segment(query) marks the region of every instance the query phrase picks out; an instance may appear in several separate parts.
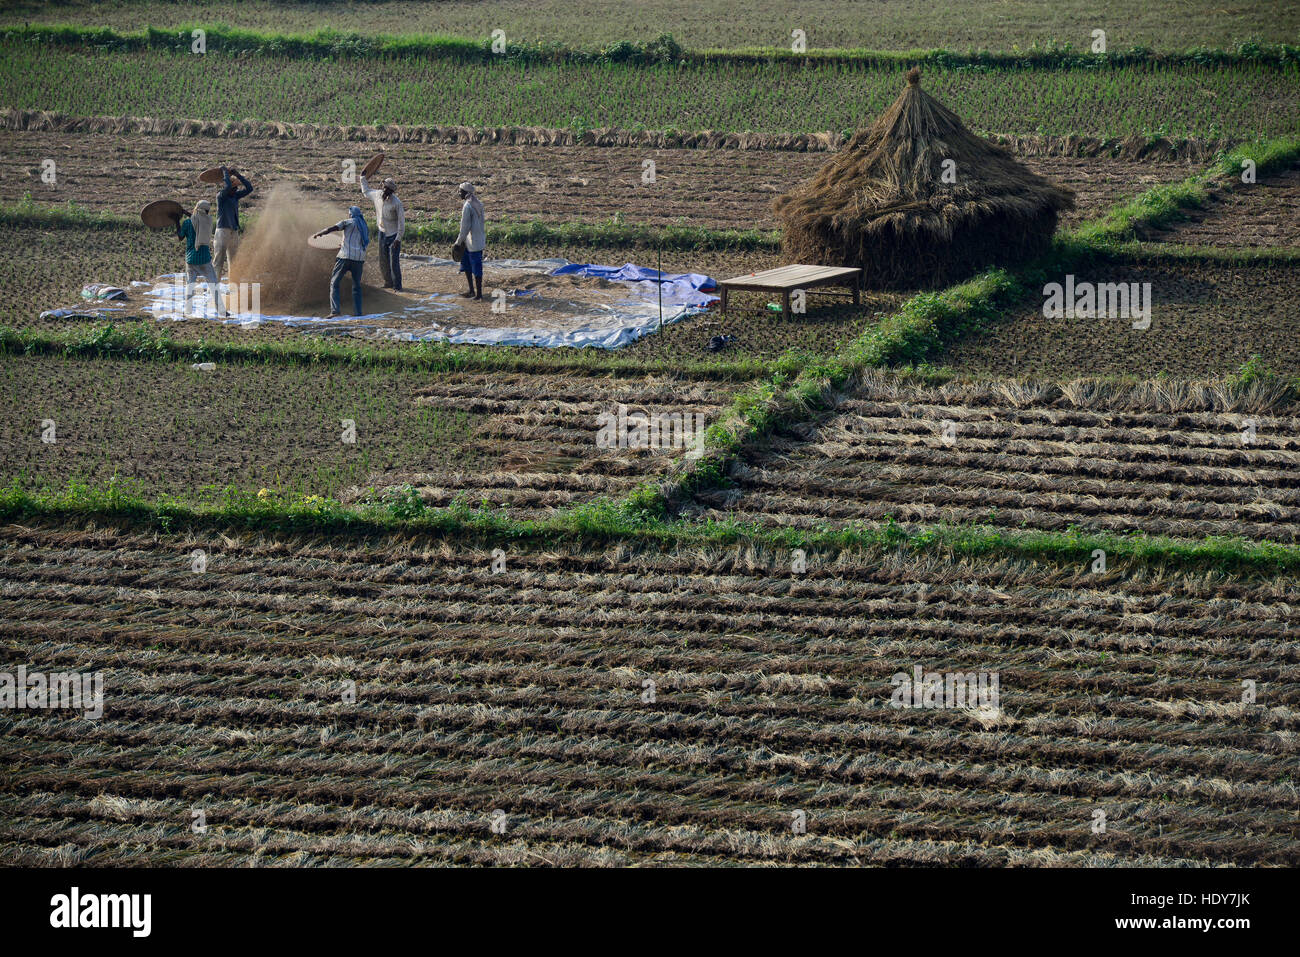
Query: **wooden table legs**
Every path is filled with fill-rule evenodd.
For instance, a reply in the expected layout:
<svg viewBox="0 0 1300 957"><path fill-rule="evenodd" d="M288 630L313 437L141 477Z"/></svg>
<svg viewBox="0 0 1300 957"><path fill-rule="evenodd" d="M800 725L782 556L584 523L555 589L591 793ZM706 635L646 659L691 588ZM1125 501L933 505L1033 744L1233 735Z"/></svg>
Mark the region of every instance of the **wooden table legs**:
<svg viewBox="0 0 1300 957"><path fill-rule="evenodd" d="M765 288L749 285L742 285L737 288L743 291L751 291L772 294L780 292L782 305L782 313L787 317L791 315L792 307L792 295L796 292L801 292L806 296L810 290L802 285L799 289L783 288L777 287ZM724 315L728 312L731 287L719 283L720 313ZM861 281L855 276L851 282L845 283L850 288L852 301L855 306L861 305ZM837 283L826 283L823 285L840 285Z"/></svg>

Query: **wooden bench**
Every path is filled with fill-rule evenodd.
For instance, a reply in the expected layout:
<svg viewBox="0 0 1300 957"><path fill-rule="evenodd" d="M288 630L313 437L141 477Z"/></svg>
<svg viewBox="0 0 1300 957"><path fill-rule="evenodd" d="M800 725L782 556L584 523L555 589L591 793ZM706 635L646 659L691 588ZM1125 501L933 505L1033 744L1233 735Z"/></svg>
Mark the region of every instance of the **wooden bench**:
<svg viewBox="0 0 1300 957"><path fill-rule="evenodd" d="M807 290L822 286L848 286L851 290L854 305L860 304L860 285L861 269L852 267L834 267L794 264L720 281L720 312L726 314L730 290L781 293L784 315L789 316L791 309L791 293L796 290Z"/></svg>

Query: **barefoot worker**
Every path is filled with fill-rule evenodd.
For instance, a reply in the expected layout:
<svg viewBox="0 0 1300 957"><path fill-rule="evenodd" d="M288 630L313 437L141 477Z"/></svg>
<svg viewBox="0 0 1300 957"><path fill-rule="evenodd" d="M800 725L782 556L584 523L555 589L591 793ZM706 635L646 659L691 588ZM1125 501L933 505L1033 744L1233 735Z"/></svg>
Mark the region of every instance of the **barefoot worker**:
<svg viewBox="0 0 1300 957"><path fill-rule="evenodd" d="M363 195L374 203L380 237L380 261L384 287L402 291L400 260L401 243L404 233L404 205L397 195L395 181L390 178L384 179L382 189L369 187L366 176L362 174L360 182Z"/></svg>
<svg viewBox="0 0 1300 957"><path fill-rule="evenodd" d="M463 247L460 271L467 275L468 289L462 296L482 300L482 267L485 244L485 225L483 204L476 195L475 188L470 182L462 182L458 188L460 197L464 200L461 218L460 232L456 244Z"/></svg>
<svg viewBox="0 0 1300 957"><path fill-rule="evenodd" d="M369 231L359 207L350 206L348 218L316 233L314 238L338 231L343 232L342 243L335 261L331 277L330 296L331 307L330 318L340 316L340 282L345 271L351 274L355 316L362 316L362 300L361 279L366 251L369 241Z"/></svg>
<svg viewBox="0 0 1300 957"><path fill-rule="evenodd" d="M186 263L184 293L184 301L180 311L187 314L194 287L198 279L203 279L215 304L218 316L224 317L226 313L218 288L218 277L212 264L211 245L213 234L213 223L208 199L197 201L193 214L182 221L179 215L175 216L177 237L186 242Z"/></svg>
<svg viewBox="0 0 1300 957"><path fill-rule="evenodd" d="M250 182L232 167L222 166L224 184L217 195L217 206L218 210L213 248L213 265L218 276L230 270L238 249L240 235L239 212L239 201L254 191ZM233 175L243 187L238 187L230 180Z"/></svg>

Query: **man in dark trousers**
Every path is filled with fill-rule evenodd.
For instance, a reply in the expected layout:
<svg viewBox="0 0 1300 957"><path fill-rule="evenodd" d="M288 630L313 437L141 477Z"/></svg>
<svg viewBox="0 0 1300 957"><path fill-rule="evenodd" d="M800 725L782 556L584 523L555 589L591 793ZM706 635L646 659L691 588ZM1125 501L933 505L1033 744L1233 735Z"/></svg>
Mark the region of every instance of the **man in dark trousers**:
<svg viewBox="0 0 1300 957"><path fill-rule="evenodd" d="M400 254L405 222L404 205L397 195L395 181L389 177L383 180L382 188L374 188L369 185L366 176L362 175L360 179L362 193L374 203L380 235L380 260L384 286L402 292L402 279L400 263Z"/></svg>
<svg viewBox="0 0 1300 957"><path fill-rule="evenodd" d="M217 196L218 213L212 252L214 269L219 276L232 265L239 245L240 228L239 221L239 201L254 191L250 182L232 167L222 166L224 186ZM242 184L242 188L236 187L231 179L232 175Z"/></svg>
<svg viewBox="0 0 1300 957"><path fill-rule="evenodd" d="M351 275L355 316L362 316L362 296L361 281L366 251L370 238L369 231L359 207L354 205L349 208L349 217L314 234L312 239L337 231L343 232L342 242L332 271L330 288L331 318L340 316L340 285L342 276L346 273Z"/></svg>

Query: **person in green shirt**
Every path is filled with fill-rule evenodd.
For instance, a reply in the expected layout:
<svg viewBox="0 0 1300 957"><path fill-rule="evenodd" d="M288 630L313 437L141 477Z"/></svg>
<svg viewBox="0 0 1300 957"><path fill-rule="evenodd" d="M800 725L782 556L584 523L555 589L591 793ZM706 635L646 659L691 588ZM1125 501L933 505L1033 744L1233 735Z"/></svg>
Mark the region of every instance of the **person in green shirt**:
<svg viewBox="0 0 1300 957"><path fill-rule="evenodd" d="M209 289L219 316L224 318L227 314L219 289L218 278L212 262L211 247L214 230L209 201L205 199L196 203L194 213L183 220L176 215L176 233L186 244L185 294L182 312L186 312L197 281L202 279Z"/></svg>

